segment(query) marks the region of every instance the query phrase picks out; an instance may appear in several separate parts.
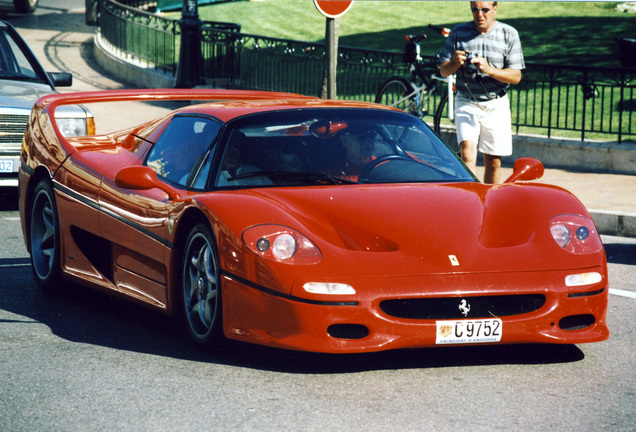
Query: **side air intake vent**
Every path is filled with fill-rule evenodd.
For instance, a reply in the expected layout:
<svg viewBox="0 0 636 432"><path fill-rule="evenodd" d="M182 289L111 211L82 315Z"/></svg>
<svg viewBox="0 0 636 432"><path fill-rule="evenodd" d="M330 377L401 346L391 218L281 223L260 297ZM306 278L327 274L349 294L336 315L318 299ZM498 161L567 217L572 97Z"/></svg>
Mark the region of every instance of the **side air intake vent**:
<svg viewBox="0 0 636 432"><path fill-rule="evenodd" d="M575 315L562 318L559 322L559 326L562 330L569 331L580 330L591 326L595 323L595 319L593 315L589 314L583 314L581 315Z"/></svg>

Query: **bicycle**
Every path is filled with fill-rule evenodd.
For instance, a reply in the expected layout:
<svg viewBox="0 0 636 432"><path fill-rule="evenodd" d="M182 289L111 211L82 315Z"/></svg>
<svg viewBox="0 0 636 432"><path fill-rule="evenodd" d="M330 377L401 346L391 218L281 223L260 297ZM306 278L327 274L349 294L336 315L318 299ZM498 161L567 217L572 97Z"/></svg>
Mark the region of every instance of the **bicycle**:
<svg viewBox="0 0 636 432"><path fill-rule="evenodd" d="M455 84L454 75L444 78L438 75L438 54L435 59L428 61L422 61L419 42L426 38L426 34L416 35L408 35L403 60L409 66L410 82L400 76L394 76L385 81L381 86L375 98L375 102L397 108L421 118L428 115L429 98L438 91L442 93L433 117L434 130L439 134L441 133L442 119L447 116L450 122L454 122L453 96ZM448 37L450 29L429 24L428 27L443 36ZM438 82L445 82L447 91L443 91L444 86L438 86ZM431 70L435 71L428 76Z"/></svg>

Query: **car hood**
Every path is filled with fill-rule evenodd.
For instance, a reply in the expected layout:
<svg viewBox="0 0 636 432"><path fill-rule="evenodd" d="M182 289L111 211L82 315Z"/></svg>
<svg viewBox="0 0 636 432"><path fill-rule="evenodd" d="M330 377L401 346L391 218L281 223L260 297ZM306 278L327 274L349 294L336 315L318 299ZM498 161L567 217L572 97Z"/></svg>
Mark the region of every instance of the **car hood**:
<svg viewBox="0 0 636 432"><path fill-rule="evenodd" d="M4 107L28 109L30 111L34 104L39 98L48 94L54 93L50 86L38 83L8 80L0 80L0 88L2 89L0 93L0 106Z"/></svg>
<svg viewBox="0 0 636 432"><path fill-rule="evenodd" d="M279 223L297 229L313 241L323 253L323 262L332 261L329 267L333 269L336 261L358 266L363 274L384 276L427 273L513 271L529 271L597 266L602 264L602 254L574 255L560 248L550 234L550 220L558 214L578 214L590 217L583 205L570 193L558 187L538 184L510 184L491 186L477 183L438 185L382 185L297 188L268 188L243 191L243 198L259 200L248 205L261 211L246 211L243 228L255 223Z"/></svg>

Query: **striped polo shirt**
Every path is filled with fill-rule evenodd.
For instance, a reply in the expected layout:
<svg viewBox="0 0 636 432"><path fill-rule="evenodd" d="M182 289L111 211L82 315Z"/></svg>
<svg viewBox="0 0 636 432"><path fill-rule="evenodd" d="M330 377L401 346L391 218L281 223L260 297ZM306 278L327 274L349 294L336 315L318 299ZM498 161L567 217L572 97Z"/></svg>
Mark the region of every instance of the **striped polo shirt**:
<svg viewBox="0 0 636 432"><path fill-rule="evenodd" d="M525 65L520 40L517 31L509 25L496 21L494 26L487 34L482 34L476 30L474 22L470 21L456 26L451 33L443 49L440 63L451 59L456 50L462 50L474 53L476 57L485 57L490 65L502 69L507 68L524 69ZM456 71L457 89L459 95L472 100L473 96L480 101L485 101L503 95L508 85L482 74L478 79L474 74L467 73L465 66Z"/></svg>

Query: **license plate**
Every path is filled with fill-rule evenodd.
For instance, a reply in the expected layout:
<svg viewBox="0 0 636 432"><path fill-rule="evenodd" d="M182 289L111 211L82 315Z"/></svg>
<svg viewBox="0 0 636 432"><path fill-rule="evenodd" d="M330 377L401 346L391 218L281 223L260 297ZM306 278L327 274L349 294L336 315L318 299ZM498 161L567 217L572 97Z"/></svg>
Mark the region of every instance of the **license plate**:
<svg viewBox="0 0 636 432"><path fill-rule="evenodd" d="M13 160L0 160L0 173L12 173L13 171Z"/></svg>
<svg viewBox="0 0 636 432"><path fill-rule="evenodd" d="M484 343L497 342L501 341L503 325L501 319L481 319L479 320L465 320L443 321L436 321L437 330L436 337L436 344L453 344Z"/></svg>

